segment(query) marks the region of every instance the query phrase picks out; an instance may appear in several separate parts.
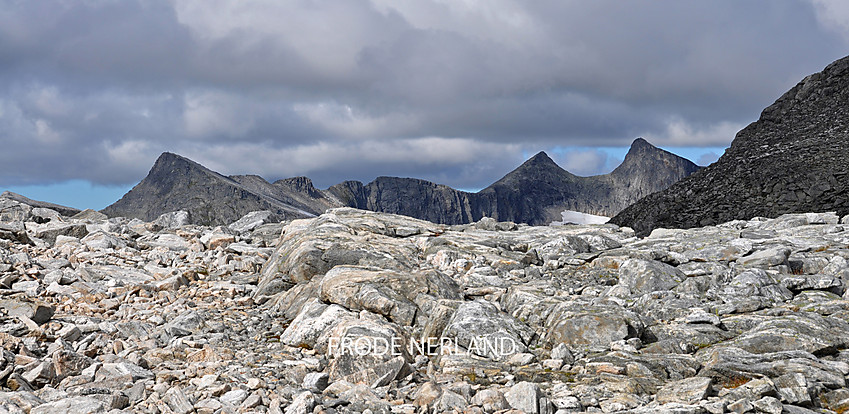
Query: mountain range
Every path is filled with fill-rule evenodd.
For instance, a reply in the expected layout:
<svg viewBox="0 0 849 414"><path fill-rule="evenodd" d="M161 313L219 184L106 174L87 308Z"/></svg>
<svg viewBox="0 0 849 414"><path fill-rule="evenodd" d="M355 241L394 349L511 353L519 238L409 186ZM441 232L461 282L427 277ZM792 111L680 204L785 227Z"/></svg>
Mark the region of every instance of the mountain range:
<svg viewBox="0 0 849 414"><path fill-rule="evenodd" d="M296 177L270 182L256 175L224 176L182 156L166 152L159 157L146 177L118 201L101 211L110 216L121 216L152 220L164 213L179 210L188 211L194 223L210 225L231 223L251 211L269 210L279 219L311 217L322 213L329 208L345 206L374 211L399 214L445 224L459 224L473 222L485 217L534 225L548 224L560 220L562 211L570 210L610 217L640 198L660 190L699 170L698 166L683 158L653 146L639 137L633 143L622 164L609 174L587 177L576 176L561 168L545 152L540 152L490 186L476 193L460 191L447 186L413 178L379 177L367 184L357 181L346 181L323 190L317 189L308 177Z"/></svg>
<svg viewBox="0 0 849 414"><path fill-rule="evenodd" d="M759 119L738 132L730 148L715 163L661 191L644 198L615 216L610 222L631 227L643 235L658 227L675 228L690 228L761 216L773 218L783 214L792 213L833 211L842 216L849 214L849 91L849 56L831 63L823 71L806 77L763 111Z"/></svg>

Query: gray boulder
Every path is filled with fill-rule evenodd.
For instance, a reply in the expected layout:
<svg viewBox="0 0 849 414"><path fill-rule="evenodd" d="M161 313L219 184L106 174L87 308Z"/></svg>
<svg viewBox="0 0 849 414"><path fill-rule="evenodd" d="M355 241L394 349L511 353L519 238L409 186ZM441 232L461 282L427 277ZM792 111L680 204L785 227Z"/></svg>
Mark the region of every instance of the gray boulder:
<svg viewBox="0 0 849 414"><path fill-rule="evenodd" d="M443 334L446 338L454 338L457 344L467 349L474 354L500 361L505 360L515 353L525 352L533 337L533 331L521 322L500 311L493 305L485 301L474 301L472 302L465 302L458 307Z"/></svg>
<svg viewBox="0 0 849 414"><path fill-rule="evenodd" d="M663 291L672 289L687 278L680 271L673 267L662 262L636 259L629 259L622 264L619 268L619 284L626 288L634 295L640 295L656 291Z"/></svg>
<svg viewBox="0 0 849 414"><path fill-rule="evenodd" d="M264 224L281 221L270 211L266 209L262 211L254 211L247 214L238 220L232 223L227 227L236 234L240 234L249 232Z"/></svg>

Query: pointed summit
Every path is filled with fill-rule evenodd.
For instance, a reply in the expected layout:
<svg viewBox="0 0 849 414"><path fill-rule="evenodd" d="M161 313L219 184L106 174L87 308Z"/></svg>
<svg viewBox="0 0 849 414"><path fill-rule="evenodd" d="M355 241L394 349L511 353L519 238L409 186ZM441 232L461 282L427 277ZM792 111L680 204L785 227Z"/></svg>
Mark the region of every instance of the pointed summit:
<svg viewBox="0 0 849 414"><path fill-rule="evenodd" d="M648 141L641 137L637 137L632 143L631 146L631 150L634 150L635 148L648 147L653 148L657 148L648 142Z"/></svg>
<svg viewBox="0 0 849 414"><path fill-rule="evenodd" d="M531 186L539 184L541 182L555 182L570 181L577 177L557 165L543 150L529 159L495 183L490 186L490 188L497 186L507 186L517 188L523 186Z"/></svg>
<svg viewBox="0 0 849 414"><path fill-rule="evenodd" d="M523 163L522 166L529 165L552 165L556 166L557 165L548 155L545 151L541 151Z"/></svg>
<svg viewBox="0 0 849 414"><path fill-rule="evenodd" d="M672 180L670 184L700 169L697 165L690 161L655 146L642 138L637 138L633 142L622 163L613 171L611 175L624 177L639 174L644 175L653 175L652 179L667 181ZM663 177L667 171L661 171L665 168L675 176L668 179Z"/></svg>
<svg viewBox="0 0 849 414"><path fill-rule="evenodd" d="M294 177L270 183L261 177L253 175L237 175L226 177L182 156L166 152L158 158L147 177L121 199L103 211L107 214L153 220L160 214L178 210L188 210L196 224L227 224L254 210L269 210L281 218L299 218L320 214L330 208L345 206L410 216L446 224L470 223L484 217L535 225L545 225L562 219L561 213L566 210L609 216L614 214L646 193L660 190L671 184L671 180L689 172L692 165L673 155L654 147L642 139L636 139L623 167L616 169L617 173L590 177L578 177L562 168L544 152L539 152L499 180L478 193L459 191L447 186L413 178L379 177L368 184L347 182L322 190L316 189L308 177Z"/></svg>

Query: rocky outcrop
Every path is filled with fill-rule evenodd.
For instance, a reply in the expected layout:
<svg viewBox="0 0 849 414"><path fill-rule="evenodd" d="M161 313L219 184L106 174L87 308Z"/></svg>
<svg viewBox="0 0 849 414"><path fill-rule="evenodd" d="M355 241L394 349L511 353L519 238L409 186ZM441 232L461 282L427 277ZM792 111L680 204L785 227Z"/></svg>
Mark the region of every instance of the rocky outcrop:
<svg viewBox="0 0 849 414"><path fill-rule="evenodd" d="M849 60L849 56L831 64L822 71L807 77L763 111L759 119L739 132L729 148L717 162L661 192L649 196L623 211L613 219L614 223L631 226L641 234L646 234L657 227L686 228L716 224L735 219L749 219L755 217L776 217L782 214L812 211L835 211L841 215L849 214L849 155L845 148L849 135Z"/></svg>
<svg viewBox="0 0 849 414"><path fill-rule="evenodd" d="M102 211L110 216L123 216L151 220L164 213L179 210L186 211L196 224L216 225L230 223L250 211L269 210L279 218L291 219L316 216L331 208L344 206L408 216L444 224L459 224L475 222L484 217L535 225L546 225L561 219L561 211L568 210L610 216L643 196L662 189L700 169L695 164L651 145L643 139L636 139L623 163L610 174L590 177L578 177L561 168L542 151L492 185L477 193L459 191L447 186L412 178L380 177L367 184L356 181L347 181L323 190L316 189L307 177L295 177L270 183L256 175L223 176L185 158L165 152L157 161L146 178L117 202Z"/></svg>

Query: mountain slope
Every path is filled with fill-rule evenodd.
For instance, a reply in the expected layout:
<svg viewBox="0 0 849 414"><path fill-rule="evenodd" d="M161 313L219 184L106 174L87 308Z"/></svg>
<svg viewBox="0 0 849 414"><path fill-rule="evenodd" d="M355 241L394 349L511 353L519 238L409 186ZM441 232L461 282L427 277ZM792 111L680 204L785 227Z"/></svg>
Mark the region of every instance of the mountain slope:
<svg viewBox="0 0 849 414"><path fill-rule="evenodd" d="M645 234L658 227L688 228L715 224L735 219L746 219L758 216L776 217L782 214L815 211L835 211L840 215L849 214L849 153L846 149L849 137L849 56L827 66L823 71L807 77L763 111L759 119L739 132L729 148L717 162L661 192L649 196L618 214L611 222L632 227L640 233Z"/></svg>

